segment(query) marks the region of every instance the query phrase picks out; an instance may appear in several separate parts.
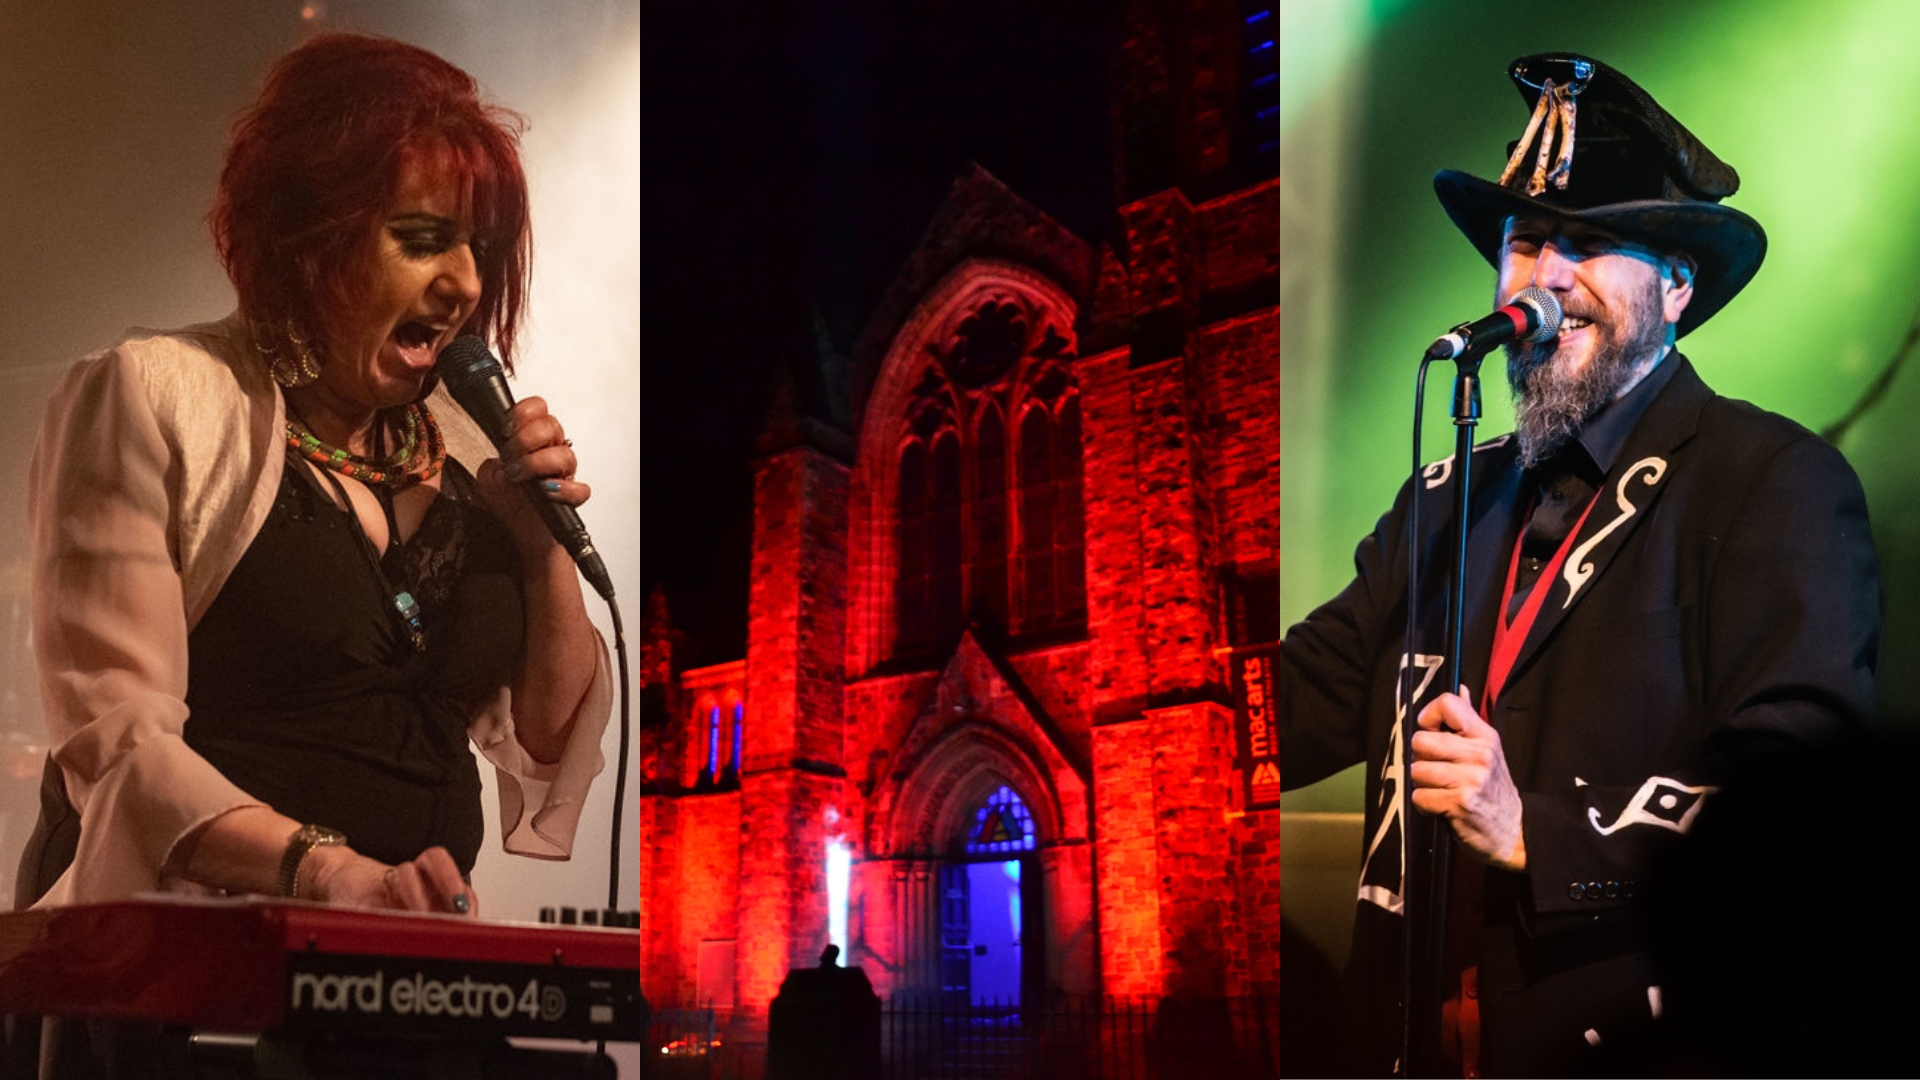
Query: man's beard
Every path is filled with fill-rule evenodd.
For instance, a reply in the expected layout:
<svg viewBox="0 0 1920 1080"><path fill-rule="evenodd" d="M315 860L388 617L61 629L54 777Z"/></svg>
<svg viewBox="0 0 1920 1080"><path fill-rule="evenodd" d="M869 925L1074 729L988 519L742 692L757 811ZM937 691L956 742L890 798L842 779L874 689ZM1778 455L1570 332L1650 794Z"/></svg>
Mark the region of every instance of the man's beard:
<svg viewBox="0 0 1920 1080"><path fill-rule="evenodd" d="M1530 469L1557 453L1595 413L1626 389L1641 362L1658 356L1666 343L1668 328L1663 316L1657 283L1629 301L1621 320L1591 323L1593 328L1606 331L1589 362L1578 374L1569 374L1565 358L1556 360L1557 338L1542 343L1508 343L1508 376L1515 409L1515 430L1522 467Z"/></svg>

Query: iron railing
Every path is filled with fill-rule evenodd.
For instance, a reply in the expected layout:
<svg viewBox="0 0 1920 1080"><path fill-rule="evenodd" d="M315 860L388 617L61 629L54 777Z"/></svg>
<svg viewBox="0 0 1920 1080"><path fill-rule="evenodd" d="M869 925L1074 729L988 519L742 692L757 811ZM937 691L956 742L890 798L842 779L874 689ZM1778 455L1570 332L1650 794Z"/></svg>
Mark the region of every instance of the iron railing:
<svg viewBox="0 0 1920 1080"><path fill-rule="evenodd" d="M898 995L880 1003L880 1080L1274 1080L1278 1077L1279 999L1277 995L1213 998L1071 997L1052 999L1035 1008L1003 1002L971 1003L962 995ZM655 1009L650 1015L643 1067L645 1080L737 1080L739 1046L722 1051L730 1010L695 1007ZM867 1080L871 1078L833 1076L819 1080Z"/></svg>
<svg viewBox="0 0 1920 1080"><path fill-rule="evenodd" d="M690 1006L656 1009L647 1014L647 1030L642 1046L642 1073L649 1080L724 1080L725 1070L718 1066L721 1024L716 1020L716 1010L711 1006Z"/></svg>
<svg viewBox="0 0 1920 1080"><path fill-rule="evenodd" d="M901 995L882 1003L882 1074L885 1080L1171 1080L1199 1076L1211 1080L1271 1080L1278 1076L1278 996L1194 999L1113 997L1057 999L1032 1009L995 1001L983 1005L943 996L913 997Z"/></svg>

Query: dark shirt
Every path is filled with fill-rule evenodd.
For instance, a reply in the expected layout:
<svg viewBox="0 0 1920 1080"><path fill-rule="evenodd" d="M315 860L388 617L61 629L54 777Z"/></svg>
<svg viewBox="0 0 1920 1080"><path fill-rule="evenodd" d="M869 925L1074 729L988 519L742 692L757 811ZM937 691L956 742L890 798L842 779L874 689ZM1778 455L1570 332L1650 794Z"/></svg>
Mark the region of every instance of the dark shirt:
<svg viewBox="0 0 1920 1080"><path fill-rule="evenodd" d="M1532 493L1533 509L1520 540L1520 556L1513 593L1505 612L1510 620L1516 614L1541 573L1578 522L1614 465L1641 416L1678 369L1677 352L1670 352L1624 396L1600 409L1562 449L1529 472L1526 482Z"/></svg>
<svg viewBox="0 0 1920 1080"><path fill-rule="evenodd" d="M523 630L518 561L501 524L478 502L473 479L449 459L437 496L413 536L390 543L376 572L356 522L334 504L305 463L291 453L269 517L190 637L185 741L244 790L291 818L333 826L361 853L388 863L404 862L432 844L446 847L463 872L470 870L483 837L480 781L466 733L467 719L504 684L520 651ZM409 589L421 608L425 648L414 650L391 603L394 588Z"/></svg>

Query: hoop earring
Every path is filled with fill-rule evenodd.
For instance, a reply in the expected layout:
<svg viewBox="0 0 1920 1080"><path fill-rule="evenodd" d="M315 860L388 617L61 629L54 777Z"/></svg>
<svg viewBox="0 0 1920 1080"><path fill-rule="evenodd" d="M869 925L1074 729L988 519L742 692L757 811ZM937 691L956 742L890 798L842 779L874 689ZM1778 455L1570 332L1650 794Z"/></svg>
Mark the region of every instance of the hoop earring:
<svg viewBox="0 0 1920 1080"><path fill-rule="evenodd" d="M305 335L289 320L281 325L277 335L261 323L255 322L252 327L256 348L267 363L269 374L275 383L286 389L294 389L310 385L320 377L319 363ZM286 352L273 340L277 337L286 344Z"/></svg>

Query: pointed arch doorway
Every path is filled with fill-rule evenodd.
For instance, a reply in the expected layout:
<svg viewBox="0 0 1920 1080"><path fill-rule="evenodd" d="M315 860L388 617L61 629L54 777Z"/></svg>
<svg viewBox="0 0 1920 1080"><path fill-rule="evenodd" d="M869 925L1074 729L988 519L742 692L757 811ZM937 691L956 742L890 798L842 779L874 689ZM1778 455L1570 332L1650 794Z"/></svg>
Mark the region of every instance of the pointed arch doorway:
<svg viewBox="0 0 1920 1080"><path fill-rule="evenodd" d="M1008 784L1001 784L979 803L956 845L958 849L939 867L942 995L976 1006L1018 1009L1024 1001L1043 991L1045 975L1043 899L1032 816L1024 800Z"/></svg>
<svg viewBox="0 0 1920 1080"><path fill-rule="evenodd" d="M882 993L973 1000L976 960L982 972L979 994L1032 1005L1054 991L1083 993L1082 985L1097 979L1093 949L1090 847L1086 839L1085 787L1078 773L1049 742L1024 737L1037 731L938 702L923 715L927 727L904 740L900 761L874 792L862 886L868 899L863 944L882 978L876 986ZM976 935L974 905L992 903L993 911L982 910ZM1017 951L1011 924L1018 904Z"/></svg>

